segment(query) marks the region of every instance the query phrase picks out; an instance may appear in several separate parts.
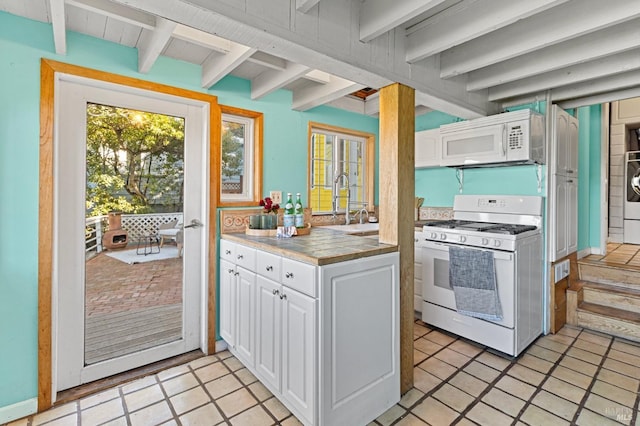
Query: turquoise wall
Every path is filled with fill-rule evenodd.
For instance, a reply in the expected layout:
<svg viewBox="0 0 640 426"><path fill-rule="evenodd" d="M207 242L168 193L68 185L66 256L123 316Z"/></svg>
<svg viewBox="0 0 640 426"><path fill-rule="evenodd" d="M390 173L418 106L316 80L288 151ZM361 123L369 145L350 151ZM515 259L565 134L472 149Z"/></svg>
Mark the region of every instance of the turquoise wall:
<svg viewBox="0 0 640 426"><path fill-rule="evenodd" d="M51 26L0 12L0 154L0 288L0 408L37 397L37 275L39 139L40 58L44 57L78 65L197 91L205 92L200 86L201 70L199 66L162 57L156 63L149 74L142 75L137 72L137 50L72 32L67 32L67 56L55 55ZM278 91L258 101L250 100L250 82L228 76L207 92L218 96L219 103L264 113L264 191L277 190L306 193L307 123L313 121L360 130L378 135L378 119L323 106L306 112L291 111L291 92Z"/></svg>

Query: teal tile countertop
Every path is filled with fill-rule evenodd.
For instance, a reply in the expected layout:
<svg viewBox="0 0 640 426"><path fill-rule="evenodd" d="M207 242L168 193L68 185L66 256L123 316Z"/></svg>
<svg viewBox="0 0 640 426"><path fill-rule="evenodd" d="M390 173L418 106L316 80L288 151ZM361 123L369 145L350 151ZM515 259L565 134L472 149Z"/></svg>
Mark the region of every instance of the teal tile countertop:
<svg viewBox="0 0 640 426"><path fill-rule="evenodd" d="M371 256L398 251L398 247L394 245L379 243L377 239L345 234L341 232L314 226L309 235L301 235L288 238L278 238L274 236L252 236L241 233L231 233L221 234L221 239L232 241L289 258L316 265L324 265Z"/></svg>

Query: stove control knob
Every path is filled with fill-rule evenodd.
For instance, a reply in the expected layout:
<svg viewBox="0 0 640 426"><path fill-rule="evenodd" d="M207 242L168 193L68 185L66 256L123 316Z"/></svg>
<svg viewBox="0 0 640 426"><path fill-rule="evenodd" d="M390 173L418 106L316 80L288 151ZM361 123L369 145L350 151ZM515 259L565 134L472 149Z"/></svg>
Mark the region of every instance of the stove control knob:
<svg viewBox="0 0 640 426"><path fill-rule="evenodd" d="M445 233L441 233L440 235L440 239L442 240L446 240L447 236Z"/></svg>
<svg viewBox="0 0 640 426"><path fill-rule="evenodd" d="M462 235L460 236L459 237L459 242L462 243L466 242L467 238L466 236Z"/></svg>
<svg viewBox="0 0 640 426"><path fill-rule="evenodd" d="M430 233L430 238L435 240L436 238L437 240L438 235L437 237L437 233L433 232Z"/></svg>
<svg viewBox="0 0 640 426"><path fill-rule="evenodd" d="M481 243L483 245L487 245L489 244L489 240L486 238L482 238Z"/></svg>
<svg viewBox="0 0 640 426"><path fill-rule="evenodd" d="M494 247L500 247L501 245L501 241L499 240L494 240Z"/></svg>

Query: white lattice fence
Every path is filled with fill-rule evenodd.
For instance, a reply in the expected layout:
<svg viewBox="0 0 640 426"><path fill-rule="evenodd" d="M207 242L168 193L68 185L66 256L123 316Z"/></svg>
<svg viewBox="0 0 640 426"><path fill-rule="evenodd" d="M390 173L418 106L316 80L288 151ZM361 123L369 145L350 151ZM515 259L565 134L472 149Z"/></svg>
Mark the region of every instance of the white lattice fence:
<svg viewBox="0 0 640 426"><path fill-rule="evenodd" d="M157 232L159 225L179 219L182 217L182 212L177 212L175 213L145 214L140 214L122 215L122 228L128 232L130 240L137 240L140 235Z"/></svg>

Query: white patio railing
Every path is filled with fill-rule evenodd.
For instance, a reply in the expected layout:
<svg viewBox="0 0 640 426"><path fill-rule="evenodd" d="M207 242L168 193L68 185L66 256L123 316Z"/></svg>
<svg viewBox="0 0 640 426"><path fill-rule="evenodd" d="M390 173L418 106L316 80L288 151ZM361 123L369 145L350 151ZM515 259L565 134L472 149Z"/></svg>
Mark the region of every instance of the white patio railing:
<svg viewBox="0 0 640 426"><path fill-rule="evenodd" d="M182 217L182 212L176 212L174 213L136 214L124 214L121 216L122 222L122 229L126 230L129 237L129 241L136 242L139 236L150 231L157 231L160 225L178 219ZM102 245L102 237L107 228L107 215L99 216L86 218L85 225L85 250L88 255L92 253L99 253L103 250Z"/></svg>

